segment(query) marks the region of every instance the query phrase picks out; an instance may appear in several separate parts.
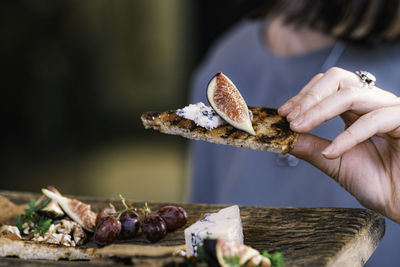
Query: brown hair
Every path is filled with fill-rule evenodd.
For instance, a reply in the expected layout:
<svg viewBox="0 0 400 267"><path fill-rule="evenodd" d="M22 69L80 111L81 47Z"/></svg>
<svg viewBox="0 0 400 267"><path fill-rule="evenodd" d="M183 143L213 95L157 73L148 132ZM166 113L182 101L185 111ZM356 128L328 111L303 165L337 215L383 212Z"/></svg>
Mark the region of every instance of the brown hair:
<svg viewBox="0 0 400 267"><path fill-rule="evenodd" d="M254 18L265 17L283 16L286 23L294 24L299 27L306 26L323 32L336 38L351 42L372 43L391 41L399 39L400 35L400 0L331 0L327 1L321 0L251 0L253 8L249 15Z"/></svg>

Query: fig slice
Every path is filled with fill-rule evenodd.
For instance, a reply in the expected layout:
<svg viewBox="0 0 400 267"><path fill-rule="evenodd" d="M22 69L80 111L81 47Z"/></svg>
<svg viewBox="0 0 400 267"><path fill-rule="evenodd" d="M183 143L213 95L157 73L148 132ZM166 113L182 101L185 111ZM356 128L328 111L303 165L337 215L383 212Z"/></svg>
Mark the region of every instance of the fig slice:
<svg viewBox="0 0 400 267"><path fill-rule="evenodd" d="M90 232L94 232L95 228L95 222L97 214L91 210L90 205L88 205L75 199L71 199L63 196L59 193L55 193L50 191L46 189L42 189L42 193L49 198L56 201L70 218L82 226L86 230Z"/></svg>
<svg viewBox="0 0 400 267"><path fill-rule="evenodd" d="M207 89L207 97L210 104L217 114L223 118L227 123L236 128L244 131L252 135L256 135L252 125L247 104L242 96L239 91L231 80L221 72L219 72L212 78L208 84Z"/></svg>
<svg viewBox="0 0 400 267"><path fill-rule="evenodd" d="M239 242L231 240L230 241L222 239L209 239L207 238L203 240L203 250L206 259L209 265L212 266L230 267L234 265L235 266L243 266L249 261L256 257L260 257L263 258L258 251L251 247L243 244Z"/></svg>
<svg viewBox="0 0 400 267"><path fill-rule="evenodd" d="M239 267L243 265L252 258L261 254L258 251L251 247L240 243L235 241L228 241L220 239L217 239L216 250L216 256L219 263L221 267L230 267L229 259L236 259Z"/></svg>
<svg viewBox="0 0 400 267"><path fill-rule="evenodd" d="M65 214L59 205L56 200L51 200L48 205L45 206L45 207L38 211L39 214L51 218L55 220L60 219L65 216ZM47 199L49 199L45 196L43 195L36 201L35 206L37 206L38 205ZM56 188L52 186L48 186L47 189L53 192L53 193L60 194Z"/></svg>

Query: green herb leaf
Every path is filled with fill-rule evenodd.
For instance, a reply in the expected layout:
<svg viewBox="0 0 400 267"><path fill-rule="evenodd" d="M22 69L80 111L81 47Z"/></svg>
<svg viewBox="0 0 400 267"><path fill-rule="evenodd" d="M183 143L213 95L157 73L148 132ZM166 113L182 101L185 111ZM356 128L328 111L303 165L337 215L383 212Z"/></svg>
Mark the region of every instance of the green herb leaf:
<svg viewBox="0 0 400 267"><path fill-rule="evenodd" d="M23 210L25 211L25 213L30 215L32 212L34 207L35 199L33 198L31 198L30 202L28 204L28 209Z"/></svg>
<svg viewBox="0 0 400 267"><path fill-rule="evenodd" d="M37 205L38 206L34 207L34 211L36 211L40 210L45 207L50 203L51 199L47 199L45 200Z"/></svg>
<svg viewBox="0 0 400 267"><path fill-rule="evenodd" d="M196 257L185 257L185 259L183 263L178 266L193 267L205 267L209 266L207 262L207 259L204 250L203 245L199 243L196 247L197 255Z"/></svg>
<svg viewBox="0 0 400 267"><path fill-rule="evenodd" d="M31 199L28 205L30 207L27 209L25 209L25 214L23 218L22 223L26 222L30 222L30 221L34 222L35 221L34 214L34 206L35 202L36 202L34 198L31 198Z"/></svg>
<svg viewBox="0 0 400 267"><path fill-rule="evenodd" d="M34 227L34 232L37 233L43 234L47 232L52 222L52 219L48 219L47 217L43 216L37 216L36 212L48 205L51 200L49 199L46 200L40 203L36 206L35 207L36 200L32 197L28 205L28 209L25 209L25 214L20 214L22 215L17 216L16 223L16 225L20 231L21 232L23 232L23 224L25 223L29 223L27 224L33 223Z"/></svg>
<svg viewBox="0 0 400 267"><path fill-rule="evenodd" d="M226 257L224 256L223 258L226 264L227 263L229 266L234 267L240 267L240 257L238 255L234 255L236 256Z"/></svg>
<svg viewBox="0 0 400 267"><path fill-rule="evenodd" d="M35 198L31 198L29 204L29 210L32 211L34 210L34 207L36 202Z"/></svg>
<svg viewBox="0 0 400 267"><path fill-rule="evenodd" d="M52 219L47 219L46 217L42 216L41 216L39 221L36 226L35 233L40 233L41 235L47 232L48 231L50 226L52 222Z"/></svg>
<svg viewBox="0 0 400 267"><path fill-rule="evenodd" d="M203 246L199 243L198 245L197 243L197 250L196 248L197 254L197 258L199 262L206 262L206 257Z"/></svg>
<svg viewBox="0 0 400 267"><path fill-rule="evenodd" d="M272 256L271 254L266 251L263 251L262 256L270 259Z"/></svg>
<svg viewBox="0 0 400 267"><path fill-rule="evenodd" d="M278 252L271 254L266 251L265 250L262 254L263 257L266 257L270 259L271 263L271 267L283 267L285 265L285 261L283 256L282 253Z"/></svg>
<svg viewBox="0 0 400 267"><path fill-rule="evenodd" d="M22 216L24 215L18 215L16 219L16 225L21 233L23 231L23 227L22 226L23 224L22 220L23 222Z"/></svg>

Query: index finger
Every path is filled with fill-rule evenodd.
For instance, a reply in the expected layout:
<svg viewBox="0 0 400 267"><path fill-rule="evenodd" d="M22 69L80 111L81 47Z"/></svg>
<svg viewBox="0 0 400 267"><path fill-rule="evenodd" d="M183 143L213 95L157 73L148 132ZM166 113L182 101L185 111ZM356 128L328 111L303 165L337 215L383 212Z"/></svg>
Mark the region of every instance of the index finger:
<svg viewBox="0 0 400 267"><path fill-rule="evenodd" d="M352 86L356 87L361 85L361 82L359 81L359 77L355 74L346 70L335 67L328 70L314 85L306 89L302 95L292 104L293 108L287 115L288 121L293 121L297 117L305 112L328 96L336 92L341 88L346 88Z"/></svg>
<svg viewBox="0 0 400 267"><path fill-rule="evenodd" d="M301 99L308 90L313 87L318 80L322 78L324 74L320 73L316 75L303 87L303 88L298 94L287 101L278 109L278 114L281 116L287 116L289 112L290 112L294 105L294 104L298 102L298 99Z"/></svg>

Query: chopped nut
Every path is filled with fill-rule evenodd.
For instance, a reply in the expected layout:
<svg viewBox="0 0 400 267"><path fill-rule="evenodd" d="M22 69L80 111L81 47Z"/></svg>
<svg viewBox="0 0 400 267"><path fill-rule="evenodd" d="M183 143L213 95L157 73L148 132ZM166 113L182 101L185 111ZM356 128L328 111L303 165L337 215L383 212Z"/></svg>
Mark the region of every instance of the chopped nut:
<svg viewBox="0 0 400 267"><path fill-rule="evenodd" d="M252 257L248 262L247 260L246 266L248 267L252 267L259 266L259 265L261 261L262 256L260 255L259 255Z"/></svg>
<svg viewBox="0 0 400 267"><path fill-rule="evenodd" d="M62 220L61 220L59 224L56 225L58 226L57 231L59 233L70 234L72 231L75 224L75 223L69 220L64 219Z"/></svg>
<svg viewBox="0 0 400 267"><path fill-rule="evenodd" d="M31 241L44 242L52 244L57 244L60 242L57 239L57 237L50 233L47 233L43 235L44 236L38 234L33 237Z"/></svg>
<svg viewBox="0 0 400 267"><path fill-rule="evenodd" d="M50 225L48 231L44 234L34 233L34 228L29 225L26 221L23 225L23 233L26 235L25 238L26 239L38 242L41 242L53 244L57 244L65 246L71 246L82 245L86 240L87 236L83 229L80 225L75 222L68 219L63 219L60 221L56 221Z"/></svg>
<svg viewBox="0 0 400 267"><path fill-rule="evenodd" d="M18 240L22 239L19 229L15 226L8 225L4 225L0 227L0 236L4 236L10 239L14 240Z"/></svg>
<svg viewBox="0 0 400 267"><path fill-rule="evenodd" d="M247 267L253 267L257 266L266 267L270 267L271 265L271 263L269 259L261 255L257 255L257 256L252 257L246 264Z"/></svg>
<svg viewBox="0 0 400 267"><path fill-rule="evenodd" d="M47 233L42 236L38 235L36 236L32 239L33 241L50 243L51 244L58 244L66 246L71 246L71 236L66 234L51 233Z"/></svg>
<svg viewBox="0 0 400 267"><path fill-rule="evenodd" d="M31 239L34 241L40 242L44 241L45 238L41 235L39 234L35 234L33 238Z"/></svg>
<svg viewBox="0 0 400 267"><path fill-rule="evenodd" d="M260 263L260 266L263 267L269 267L271 266L271 262L269 258L263 257L262 258L262 259Z"/></svg>
<svg viewBox="0 0 400 267"><path fill-rule="evenodd" d="M72 245L71 236L67 234L61 234L61 237L60 244L66 246L70 246Z"/></svg>
<svg viewBox="0 0 400 267"><path fill-rule="evenodd" d="M27 222L25 222L25 224L24 222L22 226L23 230L23 234L25 235L28 235L31 230L31 228Z"/></svg>
<svg viewBox="0 0 400 267"><path fill-rule="evenodd" d="M56 233L57 229L56 225L52 224L51 224L47 232L50 233Z"/></svg>
<svg viewBox="0 0 400 267"><path fill-rule="evenodd" d="M76 224L73 229L72 236L73 234L73 238L77 245L81 245L85 242L87 237L85 233L80 225Z"/></svg>

